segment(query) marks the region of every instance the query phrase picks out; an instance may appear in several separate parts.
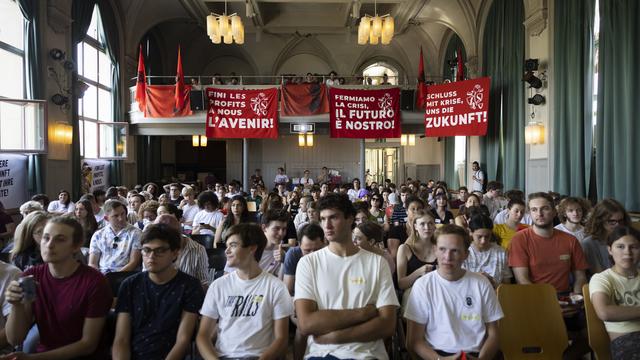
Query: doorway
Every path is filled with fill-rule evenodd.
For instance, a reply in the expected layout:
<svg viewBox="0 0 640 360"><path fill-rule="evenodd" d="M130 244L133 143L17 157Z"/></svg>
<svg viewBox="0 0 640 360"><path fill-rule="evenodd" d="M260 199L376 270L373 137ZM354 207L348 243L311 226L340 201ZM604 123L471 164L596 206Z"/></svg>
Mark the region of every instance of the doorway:
<svg viewBox="0 0 640 360"><path fill-rule="evenodd" d="M379 184L383 183L385 179L390 179L392 183L397 183L399 159L399 147L382 147L378 148L365 148L365 169L369 171L369 175L368 177Z"/></svg>

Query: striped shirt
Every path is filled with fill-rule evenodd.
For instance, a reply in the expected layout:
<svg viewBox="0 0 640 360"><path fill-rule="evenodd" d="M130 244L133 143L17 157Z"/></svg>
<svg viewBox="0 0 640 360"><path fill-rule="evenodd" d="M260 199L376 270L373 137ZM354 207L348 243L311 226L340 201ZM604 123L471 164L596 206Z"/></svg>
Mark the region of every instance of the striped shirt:
<svg viewBox="0 0 640 360"><path fill-rule="evenodd" d="M182 248L175 263L177 269L198 279L201 283L203 287L207 287L209 285L208 262L208 256L205 247L190 238L186 236L182 236L186 241L184 248Z"/></svg>

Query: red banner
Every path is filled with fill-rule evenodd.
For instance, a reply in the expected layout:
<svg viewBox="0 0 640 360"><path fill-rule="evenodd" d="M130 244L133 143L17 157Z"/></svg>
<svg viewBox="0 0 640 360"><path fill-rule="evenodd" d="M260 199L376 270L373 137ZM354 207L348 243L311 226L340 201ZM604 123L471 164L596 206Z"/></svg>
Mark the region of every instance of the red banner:
<svg viewBox="0 0 640 360"><path fill-rule="evenodd" d="M332 87L330 91L330 117L331 137L336 138L397 138L401 137L400 104L400 88L391 88L375 90L361 90L343 89Z"/></svg>
<svg viewBox="0 0 640 360"><path fill-rule="evenodd" d="M190 96L191 86L186 84L183 90L184 107L179 110L175 108L175 85L146 85L146 105L144 113L144 117L177 117L188 116L192 114L190 107Z"/></svg>
<svg viewBox="0 0 640 360"><path fill-rule="evenodd" d="M208 138L278 138L277 108L278 96L277 88L250 90L244 90L213 88L206 89L209 106L207 115L206 134Z"/></svg>
<svg viewBox="0 0 640 360"><path fill-rule="evenodd" d="M323 84L308 83L310 84L290 84L282 86L282 116L304 116L328 113L329 109L326 86Z"/></svg>
<svg viewBox="0 0 640 360"><path fill-rule="evenodd" d="M486 136L487 129L490 83L490 77L473 79L444 84L427 86L425 98L425 134L429 137L460 136Z"/></svg>

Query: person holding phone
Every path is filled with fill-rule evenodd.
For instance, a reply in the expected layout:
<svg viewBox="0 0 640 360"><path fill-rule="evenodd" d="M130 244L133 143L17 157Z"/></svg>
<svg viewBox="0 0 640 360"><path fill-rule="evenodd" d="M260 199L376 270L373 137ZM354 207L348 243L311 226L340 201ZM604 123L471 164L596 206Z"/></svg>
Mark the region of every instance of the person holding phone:
<svg viewBox="0 0 640 360"><path fill-rule="evenodd" d="M35 299L25 296L26 282L12 281L5 292L5 299L12 306L5 329L8 341L13 347L22 344L32 324L36 323L40 333L40 343L37 349L37 354L11 353L7 358L24 359L69 359L74 358L103 359L108 352L101 345L102 332L113 298L110 287L105 277L97 270L78 262L74 255L80 251L84 241L82 226L74 219L67 217L57 217L48 221L44 229L40 249L44 264L34 266L25 271L24 276L32 276L35 283Z"/></svg>

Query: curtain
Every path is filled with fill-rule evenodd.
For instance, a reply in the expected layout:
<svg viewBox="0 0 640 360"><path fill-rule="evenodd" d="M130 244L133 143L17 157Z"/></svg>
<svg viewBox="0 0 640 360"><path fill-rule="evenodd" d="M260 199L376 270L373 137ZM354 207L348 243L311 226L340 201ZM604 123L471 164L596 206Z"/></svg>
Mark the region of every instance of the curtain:
<svg viewBox="0 0 640 360"><path fill-rule="evenodd" d="M596 136L596 169L597 193L599 199L613 197L623 203L628 210L640 211L640 188L637 183L640 176L640 156L638 156L638 140L640 136L640 126L638 126L638 115L640 111L640 102L637 97L640 92L640 73L637 68L640 51L638 44L640 37L640 2L636 0L600 0L600 19L598 94Z"/></svg>
<svg viewBox="0 0 640 360"><path fill-rule="evenodd" d="M24 44L26 65L24 82L26 86L26 99L43 99L43 89L41 65L41 58L39 54L41 40L40 31L39 0L18 0L19 7L25 20L24 25ZM27 190L30 196L43 192L44 186L42 155L38 154L28 154Z"/></svg>
<svg viewBox="0 0 640 360"><path fill-rule="evenodd" d="M455 81L455 73L452 68L448 61L456 61L456 52L460 49L462 53L463 62L466 62L466 52L462 41L457 34L454 33L449 41L446 49L442 72L443 76L443 80L449 79L447 80Z"/></svg>
<svg viewBox="0 0 640 360"><path fill-rule="evenodd" d="M77 44L83 41L88 30L95 5L95 0L74 0L72 3L72 38L71 44L73 61L77 64ZM80 196L81 182L81 175L80 138L79 129L78 106L78 100L75 95L75 87L72 86L72 121L73 131L72 154L72 197L77 200ZM74 72L72 78L73 85L78 80L76 72Z"/></svg>
<svg viewBox="0 0 640 360"><path fill-rule="evenodd" d="M456 174L455 161L455 137L444 137L444 179L447 184L450 188L455 188L455 178Z"/></svg>
<svg viewBox="0 0 640 360"><path fill-rule="evenodd" d="M588 196L592 148L593 59L593 31L595 0L565 0L555 2L554 39L554 114L554 132L552 138L554 142L554 190L562 194L584 197Z"/></svg>
<svg viewBox="0 0 640 360"><path fill-rule="evenodd" d="M106 44L106 52L110 59L113 65L111 76L112 76L112 107L113 121L123 121L122 105L122 96L120 82L120 68L118 58L120 46L118 28L115 19L115 13L108 0L98 0L97 4L100 11L100 18L102 22L101 35L105 40ZM112 185L122 185L122 160L110 160L110 181ZM119 137L117 131L114 135L114 147Z"/></svg>
<svg viewBox="0 0 640 360"><path fill-rule="evenodd" d="M150 181L155 181L162 178L161 155L161 138L157 136L138 136L136 140L137 166L137 173L138 183L143 184Z"/></svg>
<svg viewBox="0 0 640 360"><path fill-rule="evenodd" d="M502 182L506 189L524 189L525 179L525 156L524 133L525 119L524 96L524 85L522 81L524 62L524 46L523 5L522 1L502 0L495 0L489 13L484 33L483 75L491 78L488 130L486 136L480 138L480 155L488 180L496 180Z"/></svg>

